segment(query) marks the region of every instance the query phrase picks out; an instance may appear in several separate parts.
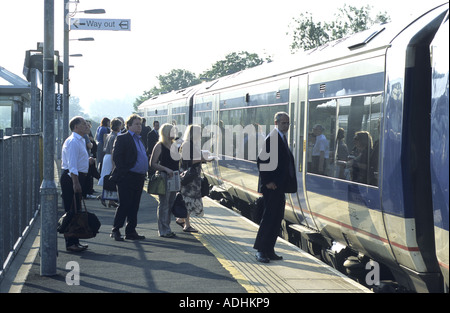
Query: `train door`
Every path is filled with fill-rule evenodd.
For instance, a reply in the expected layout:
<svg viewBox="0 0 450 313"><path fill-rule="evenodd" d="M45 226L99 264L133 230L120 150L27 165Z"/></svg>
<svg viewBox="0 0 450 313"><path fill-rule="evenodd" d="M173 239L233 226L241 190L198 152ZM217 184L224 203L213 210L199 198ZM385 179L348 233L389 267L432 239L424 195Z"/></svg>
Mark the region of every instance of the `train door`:
<svg viewBox="0 0 450 313"><path fill-rule="evenodd" d="M289 138L295 160L297 180L298 184L298 192L295 194L291 194L291 199L295 209L296 217L300 223L311 228L316 229L311 213L309 210L306 199L305 179L305 175L304 171L305 167L306 149L305 125L308 78L307 74L297 76L290 78L290 98L289 113L291 117L291 125Z"/></svg>

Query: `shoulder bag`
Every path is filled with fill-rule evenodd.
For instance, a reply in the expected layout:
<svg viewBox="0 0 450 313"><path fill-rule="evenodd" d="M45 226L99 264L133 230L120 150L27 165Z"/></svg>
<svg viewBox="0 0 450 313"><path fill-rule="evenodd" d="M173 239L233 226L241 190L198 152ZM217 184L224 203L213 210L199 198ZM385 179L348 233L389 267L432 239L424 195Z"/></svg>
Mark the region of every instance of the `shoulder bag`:
<svg viewBox="0 0 450 313"><path fill-rule="evenodd" d="M84 210L77 210L76 205L76 200L74 195L74 200L73 205L71 210L65 214L64 214L59 223L61 227L58 227L58 231L63 233L65 237L73 237L83 239L87 239L95 237L98 232L101 225L99 220L96 215L87 211L86 206L84 200L83 201Z"/></svg>
<svg viewBox="0 0 450 313"><path fill-rule="evenodd" d="M148 186L147 191L149 194L160 195L165 195L166 193L166 181L163 175L158 171L154 174L153 174L148 183Z"/></svg>

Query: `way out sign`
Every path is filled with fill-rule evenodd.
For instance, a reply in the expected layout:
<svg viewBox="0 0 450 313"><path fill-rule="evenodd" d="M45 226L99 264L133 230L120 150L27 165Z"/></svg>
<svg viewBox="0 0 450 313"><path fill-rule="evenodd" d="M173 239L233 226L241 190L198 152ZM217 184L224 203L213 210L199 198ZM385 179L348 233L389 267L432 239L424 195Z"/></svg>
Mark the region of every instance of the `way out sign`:
<svg viewBox="0 0 450 313"><path fill-rule="evenodd" d="M98 19L76 18L71 18L70 30L101 30L124 31L130 31L131 21L130 19Z"/></svg>

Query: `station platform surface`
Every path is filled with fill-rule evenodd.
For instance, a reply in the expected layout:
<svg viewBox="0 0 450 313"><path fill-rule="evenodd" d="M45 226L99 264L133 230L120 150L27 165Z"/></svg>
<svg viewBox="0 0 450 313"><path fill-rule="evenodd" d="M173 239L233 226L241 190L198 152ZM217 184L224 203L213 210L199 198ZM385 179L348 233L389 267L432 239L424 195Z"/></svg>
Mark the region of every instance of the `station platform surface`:
<svg viewBox="0 0 450 313"><path fill-rule="evenodd" d="M21 252L14 261L15 265L9 272L10 277L2 282L2 292L17 293L199 293L313 293L321 292L332 293L366 293L371 291L279 237L275 248L278 255L283 256L283 260L263 264L256 261L253 246L258 226L229 209L208 198L203 198L205 214L202 218L192 218L192 225L199 233L186 233L172 220L171 227L177 236L173 238L163 238L158 236L156 210L158 203L157 199L143 191L140 205L137 232L147 239L136 241L126 240L121 242L115 241L109 236L114 216L115 209L102 206L99 200L85 200L88 211L95 213L102 223L99 234L94 238L80 241L89 245L88 250L79 253L67 252L63 236L58 233L57 275L48 277L40 275L39 236L40 216L34 225ZM79 276L75 278L73 270L79 267ZM100 187L96 186L96 191L100 191Z"/></svg>

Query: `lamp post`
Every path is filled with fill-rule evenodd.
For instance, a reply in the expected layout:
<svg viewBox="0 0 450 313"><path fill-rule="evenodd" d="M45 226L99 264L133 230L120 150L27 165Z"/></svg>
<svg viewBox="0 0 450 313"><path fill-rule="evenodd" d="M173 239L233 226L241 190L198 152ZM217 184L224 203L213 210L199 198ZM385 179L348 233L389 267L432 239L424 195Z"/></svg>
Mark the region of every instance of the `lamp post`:
<svg viewBox="0 0 450 313"><path fill-rule="evenodd" d="M57 194L56 185L54 179L54 153L55 149L54 132L54 100L55 86L54 63L54 0L45 0L44 11L44 38L43 61L43 124L43 180L40 189L41 223L41 233L40 250L41 258L40 273L44 276L51 276L56 274L57 240L57 235L55 227L57 219Z"/></svg>
<svg viewBox="0 0 450 313"><path fill-rule="evenodd" d="M63 135L63 142L68 137L69 133L69 69L69 26L71 14L69 11L69 4L70 0L64 0L64 49L63 72ZM102 14L106 13L104 9L95 9L91 10L77 11L71 13L73 17L76 13L95 14ZM78 0L74 3L78 4L80 2ZM85 41L90 41L94 40L92 37L92 40L82 40Z"/></svg>

